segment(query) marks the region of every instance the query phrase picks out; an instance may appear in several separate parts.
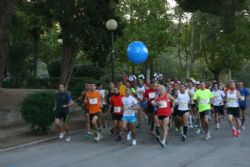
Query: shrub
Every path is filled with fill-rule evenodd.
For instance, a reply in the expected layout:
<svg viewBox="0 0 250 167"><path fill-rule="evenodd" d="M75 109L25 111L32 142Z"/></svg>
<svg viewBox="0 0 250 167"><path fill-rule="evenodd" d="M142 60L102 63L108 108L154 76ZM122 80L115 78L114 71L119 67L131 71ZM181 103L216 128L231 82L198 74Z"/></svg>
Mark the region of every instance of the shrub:
<svg viewBox="0 0 250 167"><path fill-rule="evenodd" d="M23 102L21 106L21 112L22 116L26 122L27 123L31 125L31 129L35 131L46 133L48 132L49 128L49 127L54 121L55 117L55 113L53 110L54 105L55 101L55 93L51 92L38 92L28 96Z"/></svg>

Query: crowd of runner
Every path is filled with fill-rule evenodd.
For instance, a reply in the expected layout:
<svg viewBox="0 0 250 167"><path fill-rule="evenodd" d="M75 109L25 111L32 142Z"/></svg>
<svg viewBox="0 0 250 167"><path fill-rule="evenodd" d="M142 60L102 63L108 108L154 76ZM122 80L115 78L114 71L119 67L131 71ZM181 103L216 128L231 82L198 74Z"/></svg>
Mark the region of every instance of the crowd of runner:
<svg viewBox="0 0 250 167"><path fill-rule="evenodd" d="M108 117L111 113L112 119L112 125L110 132L115 135L115 141L122 141L125 133L126 135L126 140L131 140L131 145L136 145L136 129L142 127L142 120L147 120L149 131L162 147L166 147L169 128L174 127L179 131L183 142L188 138L188 130L193 129L206 140L211 139L210 124L213 117L215 122L215 128L220 130L220 121L222 117L227 118L231 131L233 137L240 137L241 131L245 129L244 123L246 118L247 100L249 100L249 91L244 87L242 82L235 83L233 80L226 87L222 82L212 81L196 81L192 78L182 82L177 80L173 81L167 81L164 83L160 75L159 75L151 81L148 78L146 81L144 75L135 76L133 75L126 80L116 83L110 82L108 91L104 89L102 84L89 83L85 85L84 90L78 100L78 103L81 107L82 112L84 112L87 131L84 137L100 141L103 135L101 129L107 127ZM70 141L69 130L67 119L69 107L74 103L68 92L65 91L64 86L60 83L58 92L56 96L56 102L55 106L56 116L55 124L60 132L59 139L66 137L66 141Z"/></svg>

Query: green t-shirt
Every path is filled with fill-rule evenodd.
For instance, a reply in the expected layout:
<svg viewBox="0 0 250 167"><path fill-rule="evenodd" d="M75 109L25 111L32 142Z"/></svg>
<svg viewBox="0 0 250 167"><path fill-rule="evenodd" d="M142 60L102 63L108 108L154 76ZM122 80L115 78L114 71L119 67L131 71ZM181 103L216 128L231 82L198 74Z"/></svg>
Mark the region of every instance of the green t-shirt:
<svg viewBox="0 0 250 167"><path fill-rule="evenodd" d="M202 90L200 89L196 91L194 95L193 99L198 101L198 111L201 112L205 111L206 110L210 110L211 108L210 101L214 96L210 90L208 89L206 89Z"/></svg>

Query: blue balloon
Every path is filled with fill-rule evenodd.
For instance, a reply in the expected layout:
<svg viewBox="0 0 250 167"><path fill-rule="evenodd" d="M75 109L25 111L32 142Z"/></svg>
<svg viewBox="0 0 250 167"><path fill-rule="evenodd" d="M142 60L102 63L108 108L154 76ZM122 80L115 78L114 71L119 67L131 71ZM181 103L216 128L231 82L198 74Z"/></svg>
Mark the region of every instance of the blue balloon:
<svg viewBox="0 0 250 167"><path fill-rule="evenodd" d="M127 56L129 60L130 61L135 64L140 64L146 61L148 57L148 50L146 46L143 42L137 41L133 41L135 42L131 42L128 46L127 51Z"/></svg>

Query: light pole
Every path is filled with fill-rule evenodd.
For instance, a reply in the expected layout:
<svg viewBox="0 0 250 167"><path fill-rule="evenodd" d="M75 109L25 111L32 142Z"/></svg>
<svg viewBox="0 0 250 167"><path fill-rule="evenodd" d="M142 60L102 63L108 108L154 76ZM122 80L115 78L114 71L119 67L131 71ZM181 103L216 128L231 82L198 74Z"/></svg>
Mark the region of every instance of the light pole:
<svg viewBox="0 0 250 167"><path fill-rule="evenodd" d="M110 32L111 30L111 37L112 49L111 53L112 69L112 83L114 80L114 32L117 28L117 24L116 20L112 19L111 19L106 22L106 27Z"/></svg>

